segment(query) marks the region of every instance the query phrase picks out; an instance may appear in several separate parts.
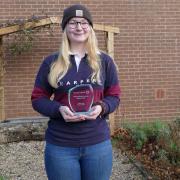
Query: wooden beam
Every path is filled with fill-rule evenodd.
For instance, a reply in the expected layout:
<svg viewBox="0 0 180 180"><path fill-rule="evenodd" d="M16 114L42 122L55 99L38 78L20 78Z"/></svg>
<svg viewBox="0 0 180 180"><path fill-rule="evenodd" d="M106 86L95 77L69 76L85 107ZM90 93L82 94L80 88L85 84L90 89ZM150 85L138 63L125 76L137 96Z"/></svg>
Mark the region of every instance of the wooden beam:
<svg viewBox="0 0 180 180"><path fill-rule="evenodd" d="M0 87L0 121L6 120L5 119L5 113L4 100L4 87Z"/></svg>
<svg viewBox="0 0 180 180"><path fill-rule="evenodd" d="M7 27L1 28L0 31L0 36L1 36L17 32L23 30L21 29L36 28L42 26L48 25L51 24L60 24L61 20L59 17L48 17L50 18L45 18L40 20L29 22L24 23L26 24L20 25L14 25ZM98 24L94 24L94 29L97 30L109 32L114 33L119 33L119 28L110 26L102 25Z"/></svg>
<svg viewBox="0 0 180 180"><path fill-rule="evenodd" d="M4 76L4 70L3 55L2 40L1 36L0 39L0 76L1 74L0 79L0 121L5 119L5 115L4 100L4 88L3 84Z"/></svg>
<svg viewBox="0 0 180 180"><path fill-rule="evenodd" d="M93 26L95 30L98 30L112 33L119 33L120 32L119 29L120 28L109 26L97 24L94 24Z"/></svg>
<svg viewBox="0 0 180 180"><path fill-rule="evenodd" d="M114 60L114 33L110 32L107 32L107 47L108 53Z"/></svg>
<svg viewBox="0 0 180 180"><path fill-rule="evenodd" d="M51 18L47 18L39 20L36 22L34 21L25 23L24 25L14 25L7 27L1 28L0 31L0 36L1 36L17 32L23 30L21 29L36 28L42 26L48 25L50 24L59 23L59 20L61 20L57 17L49 17Z"/></svg>
<svg viewBox="0 0 180 180"><path fill-rule="evenodd" d="M108 53L112 58L114 61L114 33L109 31L107 33L107 49ZM115 120L114 113L111 113L109 116L109 122L111 134L112 135L114 134L115 126Z"/></svg>

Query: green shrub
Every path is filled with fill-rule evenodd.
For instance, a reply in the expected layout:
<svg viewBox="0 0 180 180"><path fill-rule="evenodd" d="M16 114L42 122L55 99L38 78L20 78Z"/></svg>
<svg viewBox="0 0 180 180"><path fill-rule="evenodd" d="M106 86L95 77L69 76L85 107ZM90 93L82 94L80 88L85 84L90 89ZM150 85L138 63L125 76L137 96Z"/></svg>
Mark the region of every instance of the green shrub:
<svg viewBox="0 0 180 180"><path fill-rule="evenodd" d="M168 158L170 162L171 163L175 165L180 165L180 118L177 118L176 120L168 124L170 131L169 137L168 139L164 139L164 144L163 142L162 148L165 149L168 153Z"/></svg>
<svg viewBox="0 0 180 180"><path fill-rule="evenodd" d="M180 118L177 118L176 120L170 123L167 123L156 120L155 122L142 124L141 125L136 123L126 124L124 126L128 131L131 137L135 144L135 148L140 151L146 143L151 143L155 145L157 144L158 146L157 152L157 156L159 159L163 159L168 161L172 164L176 165L180 165Z"/></svg>
<svg viewBox="0 0 180 180"><path fill-rule="evenodd" d="M157 138L160 138L164 132L169 133L167 125L159 121L157 121L150 123L146 123L142 125L136 124L135 123L129 124L125 124L124 126L128 131L130 134L132 138L135 143L136 148L137 150L141 150L144 144L148 142L149 141L157 141Z"/></svg>
<svg viewBox="0 0 180 180"><path fill-rule="evenodd" d="M4 176L0 175L0 180L9 180Z"/></svg>

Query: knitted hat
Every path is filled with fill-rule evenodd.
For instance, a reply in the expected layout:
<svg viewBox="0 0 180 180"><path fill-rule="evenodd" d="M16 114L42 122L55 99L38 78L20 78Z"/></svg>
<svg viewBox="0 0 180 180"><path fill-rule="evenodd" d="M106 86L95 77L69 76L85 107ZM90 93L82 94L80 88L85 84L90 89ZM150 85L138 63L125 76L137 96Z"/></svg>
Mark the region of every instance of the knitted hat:
<svg viewBox="0 0 180 180"><path fill-rule="evenodd" d="M65 9L63 15L61 26L64 31L66 25L71 18L76 17L81 17L87 19L91 26L93 26L92 17L89 11L85 6L78 4L77 5L73 5Z"/></svg>

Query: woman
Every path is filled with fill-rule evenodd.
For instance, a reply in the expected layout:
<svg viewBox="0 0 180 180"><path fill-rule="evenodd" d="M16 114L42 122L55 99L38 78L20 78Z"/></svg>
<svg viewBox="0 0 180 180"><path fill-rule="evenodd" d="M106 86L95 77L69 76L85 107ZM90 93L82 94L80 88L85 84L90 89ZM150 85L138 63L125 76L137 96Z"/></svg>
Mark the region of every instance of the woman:
<svg viewBox="0 0 180 180"><path fill-rule="evenodd" d="M41 66L37 75L31 99L33 108L40 113L50 118L45 137L46 141L45 154L45 166L47 175L49 180L109 180L112 168L112 148L110 140L110 135L109 128L106 121L108 115L118 107L120 99L119 100L120 90L116 68L112 59L106 54L100 51L98 48L91 15L88 9L81 5L73 5L64 10L61 27L63 31L62 44L59 53L55 53L45 58ZM81 87L94 94L86 96L82 96L85 100L80 100L72 92L73 87ZM78 104L90 107L84 110L89 112L76 113ZM81 89L77 88L75 93L81 93ZM93 105L87 104L93 100ZM54 99L50 98L52 94L54 95ZM72 96L72 100L69 100ZM75 105L72 105L75 101Z"/></svg>

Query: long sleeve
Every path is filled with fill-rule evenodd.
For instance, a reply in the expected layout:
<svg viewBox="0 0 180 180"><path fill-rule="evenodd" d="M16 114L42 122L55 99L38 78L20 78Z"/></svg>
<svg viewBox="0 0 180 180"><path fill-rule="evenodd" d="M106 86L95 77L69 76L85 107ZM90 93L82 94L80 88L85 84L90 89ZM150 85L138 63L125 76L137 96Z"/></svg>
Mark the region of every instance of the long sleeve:
<svg viewBox="0 0 180 180"><path fill-rule="evenodd" d="M104 73L105 78L104 91L104 98L102 100L105 106L105 110L104 115L111 113L117 108L120 102L120 88L118 76L117 70L115 65L112 59L108 56L107 57L105 57L109 60L106 62L105 71L105 75Z"/></svg>
<svg viewBox="0 0 180 180"><path fill-rule="evenodd" d="M52 95L54 90L50 85L48 82L48 74L50 69L50 65L54 56L51 55L46 58L41 65L37 74L33 91L32 92L31 98L32 106L34 109L36 111L45 116L51 117L52 118L56 118L60 117L59 106L60 108L60 103L54 100L49 99Z"/></svg>

